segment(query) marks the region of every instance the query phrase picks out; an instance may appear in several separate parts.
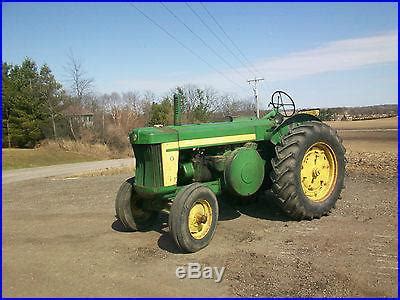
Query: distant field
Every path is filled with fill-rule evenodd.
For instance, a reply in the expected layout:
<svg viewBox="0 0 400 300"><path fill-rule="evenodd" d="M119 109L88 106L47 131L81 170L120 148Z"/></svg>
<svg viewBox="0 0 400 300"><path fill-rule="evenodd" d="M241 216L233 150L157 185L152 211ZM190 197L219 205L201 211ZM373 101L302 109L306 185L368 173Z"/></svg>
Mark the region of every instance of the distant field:
<svg viewBox="0 0 400 300"><path fill-rule="evenodd" d="M334 128L339 129L351 130L358 129L397 129L397 127L398 117L394 117L390 118L386 118L371 120L349 121L331 121L325 122Z"/></svg>
<svg viewBox="0 0 400 300"><path fill-rule="evenodd" d="M337 129L339 134L344 139L344 144L348 151L363 152L378 152L397 153L397 138L398 134L397 125L397 116L392 118L388 118L372 120L354 121L337 121L325 122Z"/></svg>
<svg viewBox="0 0 400 300"><path fill-rule="evenodd" d="M93 161L105 159L103 156L98 156L94 155L63 151L63 150L54 151L54 149L41 149L2 149L2 160L3 164L2 169L6 170L24 168L44 166L59 164Z"/></svg>

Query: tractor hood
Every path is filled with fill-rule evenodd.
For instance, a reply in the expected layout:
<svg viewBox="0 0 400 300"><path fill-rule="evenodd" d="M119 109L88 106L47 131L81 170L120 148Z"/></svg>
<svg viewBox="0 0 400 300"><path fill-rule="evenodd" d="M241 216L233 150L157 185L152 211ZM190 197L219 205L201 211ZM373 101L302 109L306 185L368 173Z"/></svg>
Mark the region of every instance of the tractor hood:
<svg viewBox="0 0 400 300"><path fill-rule="evenodd" d="M152 127L136 128L130 132L129 137L131 144L156 144L170 142L178 142L178 134L176 130L170 127L165 127Z"/></svg>
<svg viewBox="0 0 400 300"><path fill-rule="evenodd" d="M195 142L202 140L200 144L203 144L205 138L214 144L221 137L231 137L235 136L246 140L246 136L252 135L248 140L258 140L264 139L264 135L267 127L272 127L276 124L268 120L264 119L249 119L244 118L239 120L233 120L229 122L194 124L176 126L154 127L138 128L131 131L129 137L132 144L155 144L159 143L191 141L190 146L198 144Z"/></svg>

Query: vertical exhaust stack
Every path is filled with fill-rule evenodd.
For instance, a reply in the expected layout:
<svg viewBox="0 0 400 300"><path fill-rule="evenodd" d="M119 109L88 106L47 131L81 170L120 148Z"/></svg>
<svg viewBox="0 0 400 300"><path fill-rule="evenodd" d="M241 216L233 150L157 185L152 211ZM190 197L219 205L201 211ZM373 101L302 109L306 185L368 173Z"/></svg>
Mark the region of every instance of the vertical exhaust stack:
<svg viewBox="0 0 400 300"><path fill-rule="evenodd" d="M173 97L174 101L174 125L177 126L181 125L181 95L176 94L175 93Z"/></svg>

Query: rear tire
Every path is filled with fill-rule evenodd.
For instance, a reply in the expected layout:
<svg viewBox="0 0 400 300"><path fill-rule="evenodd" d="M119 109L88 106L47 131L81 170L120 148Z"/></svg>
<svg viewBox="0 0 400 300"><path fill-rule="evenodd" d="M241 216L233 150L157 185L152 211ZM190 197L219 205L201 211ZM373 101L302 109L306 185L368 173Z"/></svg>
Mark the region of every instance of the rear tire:
<svg viewBox="0 0 400 300"><path fill-rule="evenodd" d="M133 231L140 231L145 230L152 226L156 221L158 216L158 212L146 210L142 208L142 200L136 193L134 189L135 178L132 177L123 182L119 189L115 202L116 218L119 219L126 229Z"/></svg>
<svg viewBox="0 0 400 300"><path fill-rule="evenodd" d="M297 125L290 125L288 134L284 136L281 140L275 147L275 156L272 160L272 165L271 178L273 182L272 189L275 194L279 206L290 216L295 219L309 219L318 218L329 213L334 206L344 186L345 168L345 149L342 144L342 141L334 129L321 122L314 121L310 121Z"/></svg>
<svg viewBox="0 0 400 300"><path fill-rule="evenodd" d="M172 204L169 217L169 227L170 233L179 248L186 252L195 252L207 246L213 238L215 232L218 219L218 203L215 194L208 188L198 183L193 183L183 188L179 191Z"/></svg>

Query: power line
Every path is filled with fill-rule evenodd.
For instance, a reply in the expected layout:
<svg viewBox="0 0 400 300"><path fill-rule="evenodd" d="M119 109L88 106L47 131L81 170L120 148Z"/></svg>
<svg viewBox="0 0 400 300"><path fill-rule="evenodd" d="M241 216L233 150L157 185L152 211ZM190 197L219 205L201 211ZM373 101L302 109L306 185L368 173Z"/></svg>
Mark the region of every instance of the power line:
<svg viewBox="0 0 400 300"><path fill-rule="evenodd" d="M233 55L242 65L245 69L246 68L251 74L252 72L255 77L256 75L243 61L243 60L238 57L226 44L210 27L198 13L186 2L185 1L186 6L193 12L202 23L213 35L225 48L225 49Z"/></svg>
<svg viewBox="0 0 400 300"><path fill-rule="evenodd" d="M206 43L204 39L196 33L181 19L170 9L162 2L160 2L163 7L174 17L183 25L195 36L211 51L221 60L226 64L233 70L241 77L243 77L243 75L235 68L224 58L216 51L210 46Z"/></svg>
<svg viewBox="0 0 400 300"><path fill-rule="evenodd" d="M223 28L213 15L211 13L201 1L200 3L204 9L217 25L227 38L229 39L232 44L238 51L242 56L254 70L258 73L259 73L257 69L254 66L247 58L237 45L230 37Z"/></svg>
<svg viewBox="0 0 400 300"><path fill-rule="evenodd" d="M180 41L173 35L164 28L145 13L135 5L132 3L127 3L129 4L133 7L147 19L153 24L156 26L171 38L174 40L181 46L195 56L206 64L212 69L223 77L228 81L237 86L240 88L244 88L226 76L224 74L209 63L203 58L195 52Z"/></svg>

